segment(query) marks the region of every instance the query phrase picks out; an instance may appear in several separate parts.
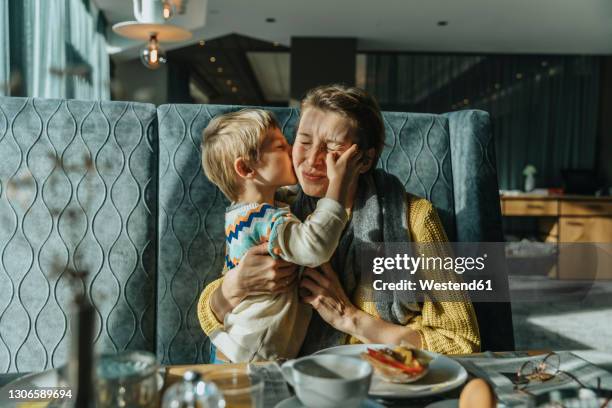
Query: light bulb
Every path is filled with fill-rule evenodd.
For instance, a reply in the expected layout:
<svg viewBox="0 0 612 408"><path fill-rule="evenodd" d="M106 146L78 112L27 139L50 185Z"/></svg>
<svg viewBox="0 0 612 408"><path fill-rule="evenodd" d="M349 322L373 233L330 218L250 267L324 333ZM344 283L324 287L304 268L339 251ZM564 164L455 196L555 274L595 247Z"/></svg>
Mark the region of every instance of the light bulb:
<svg viewBox="0 0 612 408"><path fill-rule="evenodd" d="M141 60L144 65L148 68L154 70L160 67L161 65L166 63L165 53L161 49L159 46L156 35L151 35L147 46L143 48L140 52Z"/></svg>
<svg viewBox="0 0 612 408"><path fill-rule="evenodd" d="M163 0L163 6L162 13L165 20L167 20L173 17L175 10L174 11L174 6L171 2L167 0Z"/></svg>

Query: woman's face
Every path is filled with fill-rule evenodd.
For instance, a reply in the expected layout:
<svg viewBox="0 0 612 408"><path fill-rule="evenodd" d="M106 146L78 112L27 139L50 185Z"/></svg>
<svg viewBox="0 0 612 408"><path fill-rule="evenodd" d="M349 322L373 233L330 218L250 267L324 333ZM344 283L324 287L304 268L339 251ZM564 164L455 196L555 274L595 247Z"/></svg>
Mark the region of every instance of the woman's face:
<svg viewBox="0 0 612 408"><path fill-rule="evenodd" d="M341 153L348 149L353 143L353 127L348 119L334 112L323 111L315 108L306 108L302 113L299 126L293 148L292 155L293 165L299 182L305 194L315 197L323 197L327 190L329 182L326 168L325 159L327 152L336 152Z"/></svg>

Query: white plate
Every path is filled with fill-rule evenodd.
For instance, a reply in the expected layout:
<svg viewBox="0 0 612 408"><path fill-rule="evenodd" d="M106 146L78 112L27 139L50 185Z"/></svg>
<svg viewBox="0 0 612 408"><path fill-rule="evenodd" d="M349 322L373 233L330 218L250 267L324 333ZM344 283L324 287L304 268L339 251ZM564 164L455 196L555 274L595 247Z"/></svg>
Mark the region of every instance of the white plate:
<svg viewBox="0 0 612 408"><path fill-rule="evenodd" d="M297 397L293 397L282 401L274 407L276 408L305 408L305 406L301 403ZM361 403L359 408L384 408L383 406L372 400L367 399L369 400L365 400Z"/></svg>
<svg viewBox="0 0 612 408"><path fill-rule="evenodd" d="M429 367L428 373L422 378L415 382L407 384L396 384L385 381L375 373L373 377L369 392L370 397L387 399L392 398L420 398L440 394L451 390L463 384L466 380L468 375L465 369L457 362L443 355L427 351L423 351L432 358ZM368 348L381 348L388 347L393 348L393 346L381 344L358 344L354 345L349 345L333 347L316 352L315 354L329 354L344 355L358 357L362 352L366 352Z"/></svg>

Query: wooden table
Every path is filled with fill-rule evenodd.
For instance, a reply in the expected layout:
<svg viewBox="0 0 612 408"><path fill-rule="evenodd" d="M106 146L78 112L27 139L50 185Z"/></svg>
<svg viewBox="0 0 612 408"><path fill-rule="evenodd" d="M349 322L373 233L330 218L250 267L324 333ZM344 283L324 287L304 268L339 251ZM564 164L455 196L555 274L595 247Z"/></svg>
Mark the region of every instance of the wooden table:
<svg viewBox="0 0 612 408"><path fill-rule="evenodd" d="M239 364L210 364L188 365L183 365L169 366L167 369L164 384L164 389L178 381L180 381L184 373L188 371L194 371L204 375L216 369L221 369L235 368L247 371L246 370L247 365L244 363Z"/></svg>

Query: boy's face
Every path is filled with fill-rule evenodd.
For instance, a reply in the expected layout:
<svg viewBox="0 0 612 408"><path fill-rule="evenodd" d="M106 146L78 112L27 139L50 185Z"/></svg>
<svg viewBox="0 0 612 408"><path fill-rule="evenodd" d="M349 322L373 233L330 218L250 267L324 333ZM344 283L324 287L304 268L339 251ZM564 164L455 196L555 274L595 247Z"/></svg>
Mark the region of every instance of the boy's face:
<svg viewBox="0 0 612 408"><path fill-rule="evenodd" d="M297 180L293 169L291 157L291 147L279 129L275 128L270 128L264 140L261 152L261 159L256 168L259 180L255 180L264 185L272 187L279 187L296 184Z"/></svg>

